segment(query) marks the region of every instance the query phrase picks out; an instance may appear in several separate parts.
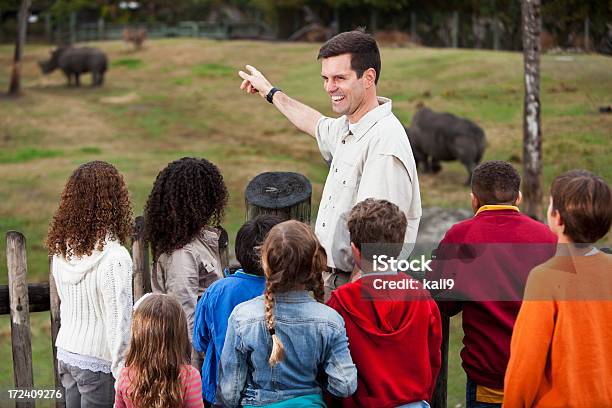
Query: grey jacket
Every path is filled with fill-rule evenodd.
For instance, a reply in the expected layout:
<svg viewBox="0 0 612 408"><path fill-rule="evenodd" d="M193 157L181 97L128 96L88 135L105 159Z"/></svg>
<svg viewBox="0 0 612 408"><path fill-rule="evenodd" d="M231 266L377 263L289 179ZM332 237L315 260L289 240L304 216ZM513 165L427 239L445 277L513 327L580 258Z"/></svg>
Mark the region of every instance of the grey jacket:
<svg viewBox="0 0 612 408"><path fill-rule="evenodd" d="M207 227L198 234L193 241L169 254L165 253L159 256L152 269L151 284L153 293L162 293L171 295L181 304L186 314L189 328L189 338L191 339L193 333L194 315L198 299L213 282L223 277L223 273L219 253L219 231L211 227Z"/></svg>

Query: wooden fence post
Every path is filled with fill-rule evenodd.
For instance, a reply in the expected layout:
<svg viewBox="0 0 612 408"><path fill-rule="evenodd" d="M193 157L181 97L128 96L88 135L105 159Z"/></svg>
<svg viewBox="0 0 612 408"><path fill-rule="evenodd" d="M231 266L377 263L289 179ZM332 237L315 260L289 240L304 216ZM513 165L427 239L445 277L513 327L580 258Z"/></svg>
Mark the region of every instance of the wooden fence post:
<svg viewBox="0 0 612 408"><path fill-rule="evenodd" d="M442 314L441 316L442 328L441 360L441 365L440 370L432 398L431 405L432 408L447 408L448 369L449 334L450 318Z"/></svg>
<svg viewBox="0 0 612 408"><path fill-rule="evenodd" d="M266 172L258 175L247 185L245 193L246 215L246 219L249 220L261 214L268 213L276 214L288 219L293 219L310 224L312 187L310 181L304 176L298 173L286 172Z"/></svg>
<svg viewBox="0 0 612 408"><path fill-rule="evenodd" d="M49 257L49 290L51 330L51 339L53 358L54 379L56 388L63 389L58 373L57 360L57 349L55 344L61 323L60 318L60 301L57 290L57 287L52 274L52 270L53 264L52 257ZM65 401L56 399L55 408L65 408ZM63 393L65 396L65 389Z"/></svg>
<svg viewBox="0 0 612 408"><path fill-rule="evenodd" d="M138 216L135 220L135 227L132 242L133 274L133 297L134 303L145 294L151 292L151 287L149 265L148 243L144 237L144 216Z"/></svg>
<svg viewBox="0 0 612 408"><path fill-rule="evenodd" d="M14 383L16 388L33 388L33 378L32 355L27 276L26 241L24 235L16 231L9 231L6 236L6 249L9 289L11 325L11 335L13 359ZM16 402L16 408L30 408L35 406L34 402Z"/></svg>

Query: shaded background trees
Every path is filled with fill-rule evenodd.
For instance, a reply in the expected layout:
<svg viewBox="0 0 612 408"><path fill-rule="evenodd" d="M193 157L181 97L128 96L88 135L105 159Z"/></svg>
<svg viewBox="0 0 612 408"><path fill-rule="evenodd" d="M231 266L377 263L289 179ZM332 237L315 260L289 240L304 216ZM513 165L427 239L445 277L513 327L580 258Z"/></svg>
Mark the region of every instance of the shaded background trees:
<svg viewBox="0 0 612 408"><path fill-rule="evenodd" d="M286 39L309 22L309 16L316 15L322 24L328 26L335 22L340 32L359 26L366 27L369 31L384 30L397 30L409 33L413 40L428 46L455 46L469 48L488 48L518 50L522 49L521 30L521 2L510 0L315 0L149 0L145 1L107 0L33 0L31 10L38 17L38 22L29 25L29 38L35 40L49 40L49 24L55 29L69 26L71 13L77 13L78 22L95 22L102 19L108 23L158 23L175 24L181 21L235 22L240 21L257 21L267 23L273 30L274 38ZM542 5L542 28L550 37L550 46L593 48L607 32L607 23L612 23L612 3L607 0L543 0ZM13 42L19 0L0 0L0 42Z"/></svg>

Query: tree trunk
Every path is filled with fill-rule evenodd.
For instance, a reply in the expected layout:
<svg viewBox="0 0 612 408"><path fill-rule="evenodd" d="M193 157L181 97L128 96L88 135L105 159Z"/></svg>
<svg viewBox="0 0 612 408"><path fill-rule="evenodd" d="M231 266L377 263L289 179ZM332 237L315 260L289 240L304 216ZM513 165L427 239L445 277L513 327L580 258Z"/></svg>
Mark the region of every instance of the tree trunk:
<svg viewBox="0 0 612 408"><path fill-rule="evenodd" d="M524 203L524 212L529 216L540 219L542 214L542 194L541 183L542 163L540 103L540 77L539 70L540 50L539 39L541 28L541 0L522 0L523 41L525 86L524 113L523 127L524 135L523 157L524 169L523 185Z"/></svg>
<svg viewBox="0 0 612 408"><path fill-rule="evenodd" d="M17 32L12 73L8 95L17 96L20 92L20 82L21 60L23 49L25 44L29 10L31 2L31 0L22 0L18 17Z"/></svg>

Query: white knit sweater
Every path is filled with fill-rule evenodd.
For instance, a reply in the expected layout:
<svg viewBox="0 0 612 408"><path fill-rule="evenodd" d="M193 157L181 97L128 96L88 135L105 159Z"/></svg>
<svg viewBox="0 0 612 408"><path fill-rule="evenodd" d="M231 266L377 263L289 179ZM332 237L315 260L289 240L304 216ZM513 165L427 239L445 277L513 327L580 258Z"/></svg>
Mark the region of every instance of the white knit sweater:
<svg viewBox="0 0 612 408"><path fill-rule="evenodd" d="M60 311L61 325L56 341L57 347L71 353L109 362L113 375L117 380L124 362L125 352L129 341L132 309L132 262L129 252L115 240L107 240L103 251L93 251L91 256L77 257L66 259L61 256L54 256L52 270L60 300ZM83 364L75 363L81 368L87 368L86 357Z"/></svg>

